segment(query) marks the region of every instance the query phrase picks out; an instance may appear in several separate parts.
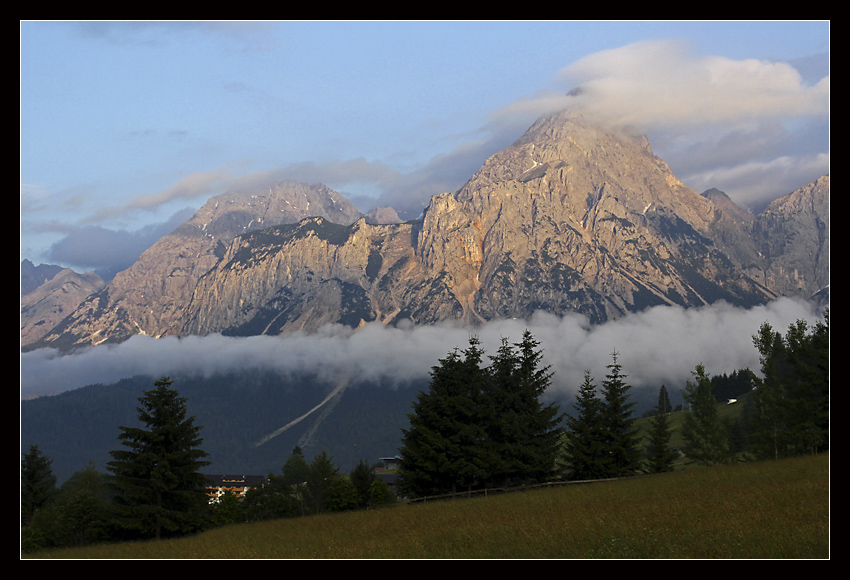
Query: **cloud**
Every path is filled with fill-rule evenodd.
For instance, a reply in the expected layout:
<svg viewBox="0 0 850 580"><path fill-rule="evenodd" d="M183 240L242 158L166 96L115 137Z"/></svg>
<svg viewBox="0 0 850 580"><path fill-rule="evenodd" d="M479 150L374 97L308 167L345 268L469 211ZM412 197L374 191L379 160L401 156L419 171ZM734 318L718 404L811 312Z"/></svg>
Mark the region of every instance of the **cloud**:
<svg viewBox="0 0 850 580"><path fill-rule="evenodd" d="M225 169L208 172L194 172L180 179L173 185L163 190L150 194L139 195L122 205L102 208L80 222L84 224L99 223L105 220L121 216L134 211L154 211L162 206L178 200L195 200L200 197L207 198L220 193L242 178L237 175Z"/></svg>
<svg viewBox="0 0 850 580"><path fill-rule="evenodd" d="M686 43L675 41L647 41L592 54L566 67L561 73L563 80L582 87L583 92L579 99L587 110L617 124L634 126L644 130L655 128L699 129L707 126L749 124L756 119L780 118L785 119L813 116L827 116L829 111L829 76L825 77L812 86L806 84L797 70L787 63L752 59L738 60L715 56L693 56Z"/></svg>
<svg viewBox="0 0 850 580"><path fill-rule="evenodd" d="M819 314L807 303L783 298L762 307L745 310L721 303L701 308L658 307L598 326L590 326L584 317L577 315L558 317L540 312L528 320L503 320L472 328L449 322L426 326L403 324L393 328L371 323L358 331L332 324L314 333L236 338L217 336L155 339L139 335L119 345L90 348L78 354L60 356L50 349L42 349L21 355L21 398L55 393L97 383L108 384L130 376L142 374L157 376L188 373L206 376L232 370L256 368L275 369L284 372L316 372L331 380L345 374L356 380L376 381L383 378L403 381L427 378L431 368L455 347L465 349L472 334L478 336L486 353L494 355L503 337L517 343L528 328L544 350L544 361L555 372L553 393L575 393L587 369L599 380L603 379L615 350L631 385L679 388L689 379L696 364L703 364L711 375L745 368L758 371L758 355L751 338L765 321L781 332L798 319L816 320Z"/></svg>
<svg viewBox="0 0 850 580"><path fill-rule="evenodd" d="M44 257L50 263L66 264L78 270L93 270L102 271L104 275L111 275L132 265L142 253L163 236L172 232L177 227L191 217L193 210L185 209L174 214L165 222L142 227L134 231L107 228L93 225L67 225L49 224L39 227L42 232L62 232L63 238L51 244Z"/></svg>

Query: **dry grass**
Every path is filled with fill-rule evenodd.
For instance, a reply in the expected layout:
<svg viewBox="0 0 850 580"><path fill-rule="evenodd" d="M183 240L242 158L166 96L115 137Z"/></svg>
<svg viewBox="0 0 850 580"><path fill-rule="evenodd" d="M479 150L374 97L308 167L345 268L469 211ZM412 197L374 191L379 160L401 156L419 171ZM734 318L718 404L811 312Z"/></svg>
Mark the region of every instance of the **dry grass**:
<svg viewBox="0 0 850 580"><path fill-rule="evenodd" d="M33 557L70 558L242 558L366 559L507 558L829 558L829 467L828 454L773 462L758 462L692 470L612 482L561 486L486 497L396 506L388 509L334 514L223 527L195 536L174 540L99 546L38 554Z"/></svg>

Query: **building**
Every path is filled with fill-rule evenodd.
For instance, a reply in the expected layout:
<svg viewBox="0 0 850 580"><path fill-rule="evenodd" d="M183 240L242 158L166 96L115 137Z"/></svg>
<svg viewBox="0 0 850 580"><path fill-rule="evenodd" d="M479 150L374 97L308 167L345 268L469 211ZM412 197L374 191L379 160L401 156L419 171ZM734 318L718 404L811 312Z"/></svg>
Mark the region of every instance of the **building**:
<svg viewBox="0 0 850 580"><path fill-rule="evenodd" d="M216 503L221 496L228 490L235 494L239 498L243 497L249 488L262 486L266 480L266 476L256 475L206 475L207 481L206 489L210 504Z"/></svg>

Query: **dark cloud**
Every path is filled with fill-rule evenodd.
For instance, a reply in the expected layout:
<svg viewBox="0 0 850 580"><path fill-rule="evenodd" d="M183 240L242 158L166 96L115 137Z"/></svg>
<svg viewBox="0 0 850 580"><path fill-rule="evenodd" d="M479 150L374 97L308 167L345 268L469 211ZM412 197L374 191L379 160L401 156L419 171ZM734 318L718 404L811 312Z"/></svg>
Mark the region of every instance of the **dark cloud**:
<svg viewBox="0 0 850 580"><path fill-rule="evenodd" d="M191 217L193 210L185 209L176 213L166 222L146 226L134 231L110 229L100 226L89 225L79 226L62 226L61 231L65 234L60 240L52 244L44 257L47 262L62 264L79 271L96 271L108 277L132 265L142 253L163 236L168 234Z"/></svg>

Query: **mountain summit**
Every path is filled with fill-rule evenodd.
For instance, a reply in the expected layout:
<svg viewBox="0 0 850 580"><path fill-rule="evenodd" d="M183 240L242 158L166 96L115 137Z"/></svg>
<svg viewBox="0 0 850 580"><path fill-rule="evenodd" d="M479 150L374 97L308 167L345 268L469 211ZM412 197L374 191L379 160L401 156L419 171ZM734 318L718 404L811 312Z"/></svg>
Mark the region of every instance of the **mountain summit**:
<svg viewBox="0 0 850 580"><path fill-rule="evenodd" d="M541 309L558 315L579 311L595 324L655 305L699 306L722 300L740 306L763 304L783 294L809 297L828 284L828 177L778 201L757 217L740 210L720 191L701 195L685 186L652 151L645 137L600 127L573 110L541 117L517 142L490 157L459 191L434 196L420 221L382 224L361 215L341 196L322 186L287 183L265 192L214 197L188 222L150 248L137 263L91 297L35 346L63 347L121 341L139 332L155 336L221 333L236 335L270 334L316 329L327 322L355 326L374 321L392 325L406 318L421 325L452 318L475 324L503 317L524 318Z"/></svg>

